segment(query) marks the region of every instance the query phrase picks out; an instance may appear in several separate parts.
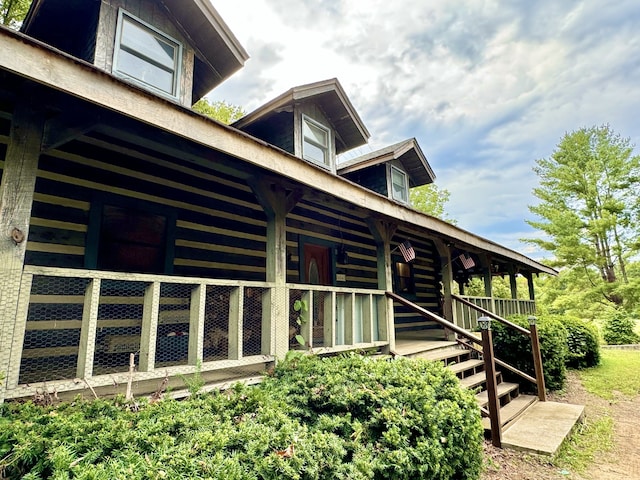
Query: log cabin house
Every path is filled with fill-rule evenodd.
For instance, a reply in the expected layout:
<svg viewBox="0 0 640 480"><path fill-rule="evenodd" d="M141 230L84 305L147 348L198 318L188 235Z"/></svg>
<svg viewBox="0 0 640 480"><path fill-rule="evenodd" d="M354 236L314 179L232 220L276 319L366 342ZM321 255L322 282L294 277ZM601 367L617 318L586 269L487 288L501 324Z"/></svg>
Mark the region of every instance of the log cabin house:
<svg viewBox="0 0 640 480"><path fill-rule="evenodd" d="M0 400L30 396L39 391L74 394L90 386L101 394L117 394L130 379L137 393L153 392L164 377L181 386L179 376L200 370L207 383L252 378L298 345L297 334L316 353L367 349L391 352L402 339L450 336L440 325L386 295L390 291L464 328L473 327L472 312L452 296L452 285L477 275L485 279L486 297L471 300L502 315L535 311L532 276L555 271L521 254L415 210L409 204L409 188L432 182L435 176L415 138L339 164L336 156L367 143L369 132L336 79L295 87L228 127L193 111L189 107L244 65L248 55L208 0L34 0L20 33L0 27L0 372L4 372ZM492 299L491 277L509 275L514 299ZM528 279L530 300L516 299L516 274ZM135 372L130 373L130 353L135 353Z"/></svg>

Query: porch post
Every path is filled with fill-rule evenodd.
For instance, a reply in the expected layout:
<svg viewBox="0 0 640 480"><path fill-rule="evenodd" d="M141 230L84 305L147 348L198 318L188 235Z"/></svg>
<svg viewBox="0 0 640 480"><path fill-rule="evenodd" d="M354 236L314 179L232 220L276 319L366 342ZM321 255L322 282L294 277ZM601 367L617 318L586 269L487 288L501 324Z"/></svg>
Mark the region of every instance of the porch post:
<svg viewBox="0 0 640 480"><path fill-rule="evenodd" d="M286 216L295 206L302 196L300 191L288 191L273 179L260 178L249 181L250 186L264 210L267 217L267 236L266 281L275 284L263 308L262 331L262 353L266 355L274 355L280 360L284 358L289 349L289 309L288 292L286 286L287 275L286 264Z"/></svg>
<svg viewBox="0 0 640 480"><path fill-rule="evenodd" d="M9 138L0 188L0 379L0 402L4 401L7 386L10 360L12 355L21 355L21 352L13 352L7 346L12 344L25 256L34 191L43 133L44 115L36 106L38 96L30 91L22 93L24 99L32 99L33 105L18 105L13 113Z"/></svg>
<svg viewBox="0 0 640 480"><path fill-rule="evenodd" d="M508 269L510 282L511 298L516 301L516 314L521 314L520 304L517 301L518 297L516 272L513 265L509 265Z"/></svg>
<svg viewBox="0 0 640 480"><path fill-rule="evenodd" d="M443 296L443 317L447 320L457 325L456 318L456 313L453 308L452 293L452 285L453 281L451 252L450 249L442 240L434 239L434 243L437 249L442 267L441 276L442 274ZM448 338L453 335L445 330L445 336Z"/></svg>
<svg viewBox="0 0 640 480"><path fill-rule="evenodd" d="M377 255L377 268L378 290L393 291L393 280L391 264L391 241L397 229L397 225L385 221L368 218L367 223L376 243ZM387 353L395 351L395 325L393 299L385 297L386 307L386 322L385 326L386 330L386 338L389 343Z"/></svg>
<svg viewBox="0 0 640 480"><path fill-rule="evenodd" d="M495 300L493 296L492 285L492 272L491 270L492 260L490 255L481 255L480 258L483 263L482 265L484 270L483 274L484 278L485 296L490 299L490 307L493 314L497 313L495 306Z"/></svg>

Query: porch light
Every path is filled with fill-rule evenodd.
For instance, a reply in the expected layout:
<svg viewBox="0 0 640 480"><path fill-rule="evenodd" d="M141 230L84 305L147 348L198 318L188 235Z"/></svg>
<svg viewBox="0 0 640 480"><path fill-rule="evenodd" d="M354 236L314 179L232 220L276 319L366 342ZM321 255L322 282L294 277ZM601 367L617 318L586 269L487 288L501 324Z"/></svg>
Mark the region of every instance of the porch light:
<svg viewBox="0 0 640 480"><path fill-rule="evenodd" d="M529 325L532 326L536 325L537 319L537 317L535 316L529 316L528 319Z"/></svg>
<svg viewBox="0 0 640 480"><path fill-rule="evenodd" d="M482 316L484 317L479 317L477 321L478 325L481 330L490 330L491 328L491 319L486 316Z"/></svg>

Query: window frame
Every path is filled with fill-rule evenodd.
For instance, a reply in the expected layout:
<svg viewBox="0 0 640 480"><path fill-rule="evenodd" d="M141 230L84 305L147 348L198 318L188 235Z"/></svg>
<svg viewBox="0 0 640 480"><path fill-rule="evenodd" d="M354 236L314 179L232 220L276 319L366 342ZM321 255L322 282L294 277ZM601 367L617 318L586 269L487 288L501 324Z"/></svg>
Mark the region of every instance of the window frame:
<svg viewBox="0 0 640 480"><path fill-rule="evenodd" d="M405 204L409 204L409 183L408 174L403 170L393 165L390 165L389 182L390 198L401 203ZM404 182L404 198L397 198L395 194L394 187L394 171L402 175Z"/></svg>
<svg viewBox="0 0 640 480"><path fill-rule="evenodd" d="M415 275L414 264L405 262L399 258L394 258L392 271L393 273L393 284L394 292L403 297L409 299L417 299L417 290L415 282ZM409 276L400 275L400 266L407 265ZM405 291L401 289L402 284L401 279L405 279L406 287Z"/></svg>
<svg viewBox="0 0 640 480"><path fill-rule="evenodd" d="M331 129L302 112L301 117L301 155L303 159L330 170L334 171L334 157L332 154L332 142ZM305 126L305 122L312 126L321 130L326 134L327 142L326 146L321 145L312 139L308 139L309 144L324 151L325 155L325 161L321 162L309 156L305 156L305 147L308 137L304 134Z"/></svg>
<svg viewBox="0 0 640 480"><path fill-rule="evenodd" d="M180 95L180 86L182 75L183 45L181 42L157 28L123 9L119 7L114 46L112 69L112 73L116 76L130 81L153 92L172 99L178 99ZM137 26L147 31L164 42L176 47L174 63L172 92L168 92L156 86L128 73L118 69L120 53L123 50L127 51L142 60L152 65L157 68L169 71L146 56L141 52L131 49L131 51L122 48L122 43L123 25L126 20Z"/></svg>

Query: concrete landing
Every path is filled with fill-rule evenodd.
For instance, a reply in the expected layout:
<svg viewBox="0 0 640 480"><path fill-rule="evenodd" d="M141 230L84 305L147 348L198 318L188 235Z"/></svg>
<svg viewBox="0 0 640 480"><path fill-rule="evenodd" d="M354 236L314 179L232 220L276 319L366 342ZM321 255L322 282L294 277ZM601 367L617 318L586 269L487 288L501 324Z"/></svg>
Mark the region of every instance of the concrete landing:
<svg viewBox="0 0 640 480"><path fill-rule="evenodd" d="M585 406L553 402L538 402L533 405L519 418L510 425L502 434L502 448L509 448L546 455L554 455L559 447L572 430L576 423L582 419Z"/></svg>

